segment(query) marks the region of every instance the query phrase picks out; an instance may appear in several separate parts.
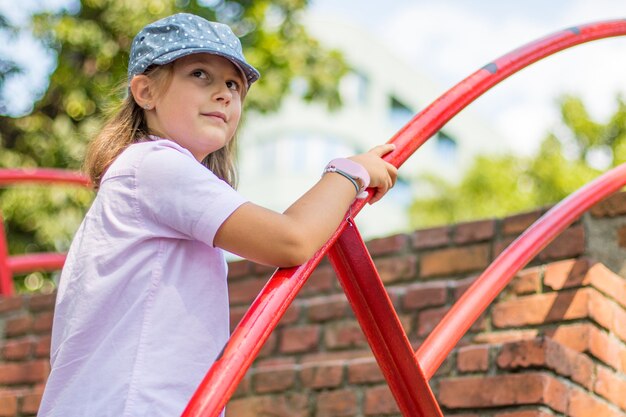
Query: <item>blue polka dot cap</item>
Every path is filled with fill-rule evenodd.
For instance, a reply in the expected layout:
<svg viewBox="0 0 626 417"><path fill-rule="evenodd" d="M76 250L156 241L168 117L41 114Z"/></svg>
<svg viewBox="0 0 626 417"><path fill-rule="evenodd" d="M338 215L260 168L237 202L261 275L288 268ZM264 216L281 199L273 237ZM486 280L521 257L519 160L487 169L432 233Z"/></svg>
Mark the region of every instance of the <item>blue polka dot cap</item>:
<svg viewBox="0 0 626 417"><path fill-rule="evenodd" d="M135 36L131 48L128 70L128 79L142 73L151 65L164 65L184 56L199 53L208 53L221 56L230 60L241 70L249 86L260 77L260 73L244 59L240 41L233 33L228 25L208 21L198 16L185 13L180 13L159 20L146 26Z"/></svg>

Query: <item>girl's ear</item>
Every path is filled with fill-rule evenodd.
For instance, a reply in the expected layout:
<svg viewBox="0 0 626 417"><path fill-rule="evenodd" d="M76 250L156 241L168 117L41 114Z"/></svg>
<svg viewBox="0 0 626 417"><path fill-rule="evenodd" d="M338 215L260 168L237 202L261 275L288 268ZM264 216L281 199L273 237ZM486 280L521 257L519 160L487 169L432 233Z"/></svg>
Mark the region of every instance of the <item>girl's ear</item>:
<svg viewBox="0 0 626 417"><path fill-rule="evenodd" d="M155 96L152 90L152 86L151 79L144 74L140 74L133 77L130 82L130 90L136 103L141 107L145 109L151 109L154 105L154 98Z"/></svg>

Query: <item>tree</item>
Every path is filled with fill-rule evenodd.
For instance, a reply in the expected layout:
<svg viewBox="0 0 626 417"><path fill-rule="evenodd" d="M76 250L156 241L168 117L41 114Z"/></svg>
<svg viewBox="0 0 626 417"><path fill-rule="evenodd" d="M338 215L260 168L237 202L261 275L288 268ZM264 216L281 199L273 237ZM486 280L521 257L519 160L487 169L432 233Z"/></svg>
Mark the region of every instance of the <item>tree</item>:
<svg viewBox="0 0 626 417"><path fill-rule="evenodd" d="M537 153L530 157L520 157L510 154L492 157L478 156L459 184L451 184L429 175L418 180L427 183L432 190L432 196L413 201L410 211L412 225L418 227L446 224L483 218L500 217L521 211L558 202L600 174L596 161L598 155L609 161L609 166L615 166L626 161L626 104L621 98L617 98L617 111L605 124L592 120L581 100L575 97L565 96L560 103L562 118L565 129L560 136L550 132L544 139Z"/></svg>
<svg viewBox="0 0 626 417"><path fill-rule="evenodd" d="M80 168L86 145L102 123L103 117L121 101L126 90L126 65L133 36L147 23L177 12L188 12L229 24L240 38L249 61L261 71L262 76L247 97L247 110L266 112L276 109L296 78L306 100L318 100L333 106L339 105L338 82L347 69L338 51L327 51L308 35L298 18L307 6L308 0L153 0L135 1L113 0L81 0L76 9L51 11L33 16L30 29L47 47L56 52L58 64L51 76L47 91L35 105L32 113L18 118L0 117L0 167L56 167L76 170ZM5 219L11 253L40 251L65 251L93 196L91 192L70 187L20 187L2 191L0 206Z"/></svg>

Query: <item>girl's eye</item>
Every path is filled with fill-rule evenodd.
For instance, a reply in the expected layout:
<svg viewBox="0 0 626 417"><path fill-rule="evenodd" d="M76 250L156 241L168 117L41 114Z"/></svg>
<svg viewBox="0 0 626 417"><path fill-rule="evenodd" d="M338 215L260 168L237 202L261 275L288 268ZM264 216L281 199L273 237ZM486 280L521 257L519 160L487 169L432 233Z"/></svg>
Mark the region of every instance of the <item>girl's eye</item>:
<svg viewBox="0 0 626 417"><path fill-rule="evenodd" d="M208 74L205 71L201 70L194 70L191 75L197 78L205 79L208 78Z"/></svg>
<svg viewBox="0 0 626 417"><path fill-rule="evenodd" d="M238 82L231 80L226 82L227 87L235 91L239 91L240 90L240 86Z"/></svg>

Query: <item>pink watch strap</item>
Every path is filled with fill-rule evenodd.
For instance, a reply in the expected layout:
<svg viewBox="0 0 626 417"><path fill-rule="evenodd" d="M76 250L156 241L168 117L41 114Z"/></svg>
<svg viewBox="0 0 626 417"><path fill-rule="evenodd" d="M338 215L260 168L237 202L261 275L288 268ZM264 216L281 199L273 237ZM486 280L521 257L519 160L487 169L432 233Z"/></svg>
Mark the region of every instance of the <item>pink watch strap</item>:
<svg viewBox="0 0 626 417"><path fill-rule="evenodd" d="M339 170L348 175L360 184L360 188L357 194L357 198L361 199L366 198L368 194L365 190L369 185L370 181L370 176L366 169L360 164L349 159L343 158L338 158L330 161L323 172L335 172Z"/></svg>

